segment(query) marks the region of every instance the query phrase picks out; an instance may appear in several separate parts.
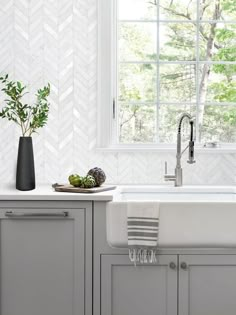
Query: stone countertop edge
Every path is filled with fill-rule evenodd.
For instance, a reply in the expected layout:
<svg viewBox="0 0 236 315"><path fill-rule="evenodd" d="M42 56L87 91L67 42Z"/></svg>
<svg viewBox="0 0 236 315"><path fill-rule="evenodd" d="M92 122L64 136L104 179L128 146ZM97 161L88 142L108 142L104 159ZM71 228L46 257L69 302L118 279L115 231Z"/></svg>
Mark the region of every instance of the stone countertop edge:
<svg viewBox="0 0 236 315"><path fill-rule="evenodd" d="M36 201L46 201L50 200L55 201L65 200L70 201L109 201L113 200L113 196L117 193L116 189L102 192L94 193L71 193L57 192L49 185L44 184L40 185L40 183L34 190L28 191L20 191L16 189L14 185L10 184L4 186L0 186L0 201L31 201L35 200Z"/></svg>

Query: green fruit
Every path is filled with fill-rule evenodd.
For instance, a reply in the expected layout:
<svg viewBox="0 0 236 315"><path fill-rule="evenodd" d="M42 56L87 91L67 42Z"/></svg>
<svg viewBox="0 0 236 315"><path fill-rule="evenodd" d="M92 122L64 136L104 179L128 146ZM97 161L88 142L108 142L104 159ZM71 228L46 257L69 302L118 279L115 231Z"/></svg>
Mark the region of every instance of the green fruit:
<svg viewBox="0 0 236 315"><path fill-rule="evenodd" d="M84 177L83 177L81 181L81 187L86 188L92 188L96 186L96 184L95 180L93 176L88 175Z"/></svg>
<svg viewBox="0 0 236 315"><path fill-rule="evenodd" d="M73 174L71 175L70 175L68 179L70 184L75 187L80 187L81 185L81 177L77 174Z"/></svg>

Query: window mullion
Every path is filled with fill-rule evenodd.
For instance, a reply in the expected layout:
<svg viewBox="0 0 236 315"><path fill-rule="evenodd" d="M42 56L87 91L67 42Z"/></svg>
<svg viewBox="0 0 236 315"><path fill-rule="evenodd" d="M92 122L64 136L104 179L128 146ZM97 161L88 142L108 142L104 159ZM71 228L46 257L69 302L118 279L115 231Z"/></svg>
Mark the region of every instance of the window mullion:
<svg viewBox="0 0 236 315"><path fill-rule="evenodd" d="M200 39L199 35L200 33L200 25L199 21L200 15L200 4L198 0L197 3L197 14L196 33L196 75L195 79L196 89L196 114L195 129L195 133L196 141L198 144L200 140L199 137L199 100L199 90L200 68L200 62L199 64L200 56L200 51L199 47Z"/></svg>
<svg viewBox="0 0 236 315"><path fill-rule="evenodd" d="M170 20L152 20L154 19L146 20L137 20L133 19L135 20L119 20L119 22L124 23L148 23L152 22L165 23L177 23L186 24L193 23L197 23L200 21L198 20L174 20L176 19ZM236 24L236 21L232 20L201 20L201 23L206 23L213 24L217 23L228 24Z"/></svg>
<svg viewBox="0 0 236 315"><path fill-rule="evenodd" d="M205 65L203 64L214 65L218 65L216 64L223 65L235 65L235 61L204 61L200 60L200 58L199 56L199 60L193 61L184 60L172 61L164 61L160 60L156 61L150 60L151 61L145 60L142 61L138 60L136 61L134 60L120 61L120 64L171 64L177 64L177 65L181 64L188 65L194 65L197 61L199 65ZM197 47L196 45L196 49L197 51ZM197 56L196 57L197 59Z"/></svg>
<svg viewBox="0 0 236 315"><path fill-rule="evenodd" d="M114 31L115 35L115 43L113 43L114 50L115 52L114 61L115 81L113 94L114 92L114 94L112 102L113 102L113 107L115 111L115 119L113 119L113 120L115 124L115 140L116 144L119 143L119 136L120 138L119 129L119 123L120 125L119 118L119 106L120 106L118 101L119 81L119 75L118 71L119 65L119 50L118 48L119 44L118 40L119 36L119 31L118 18L119 2L118 0L114 0L114 9L115 29Z"/></svg>
<svg viewBox="0 0 236 315"><path fill-rule="evenodd" d="M156 91L157 95L156 110L156 143L158 143L160 142L159 137L160 119L160 72L159 68L160 62L159 64L160 58L159 54L160 52L160 47L159 24L160 12L159 1L157 1L156 7L157 21L156 25L157 29L157 34L156 32L157 38L157 42L156 40L157 45L156 50L157 48L156 55L156 59L157 63L156 70Z"/></svg>

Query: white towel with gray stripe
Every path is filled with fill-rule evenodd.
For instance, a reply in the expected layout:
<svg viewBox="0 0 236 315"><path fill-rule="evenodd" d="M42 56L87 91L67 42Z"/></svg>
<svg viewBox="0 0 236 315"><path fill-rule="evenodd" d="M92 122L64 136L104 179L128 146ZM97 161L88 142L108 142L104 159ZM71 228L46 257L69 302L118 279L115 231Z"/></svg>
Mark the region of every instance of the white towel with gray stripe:
<svg viewBox="0 0 236 315"><path fill-rule="evenodd" d="M128 236L129 258L134 264L139 263L153 263L157 262L158 246L159 217L159 202L147 201L130 201L127 205L127 226Z"/></svg>

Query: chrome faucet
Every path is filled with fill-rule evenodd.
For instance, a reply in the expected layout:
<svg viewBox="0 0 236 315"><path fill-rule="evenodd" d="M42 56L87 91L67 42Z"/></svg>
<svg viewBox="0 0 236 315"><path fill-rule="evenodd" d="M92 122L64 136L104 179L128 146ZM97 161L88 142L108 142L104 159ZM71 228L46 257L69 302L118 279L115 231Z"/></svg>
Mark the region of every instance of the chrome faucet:
<svg viewBox="0 0 236 315"><path fill-rule="evenodd" d="M176 163L175 174L173 175L168 175L167 172L167 162L165 162L165 175L164 177L165 181L174 181L176 186L178 187L183 185L183 177L181 163L181 158L184 152L188 149L189 149L189 156L187 161L190 165L191 164L195 163L194 156L194 150L193 131L193 127L194 121L192 116L187 113L183 113L179 121L178 127L177 138L177 144ZM181 135L182 123L185 118L188 118L190 126L190 139L189 143L186 148L182 151L181 150Z"/></svg>

